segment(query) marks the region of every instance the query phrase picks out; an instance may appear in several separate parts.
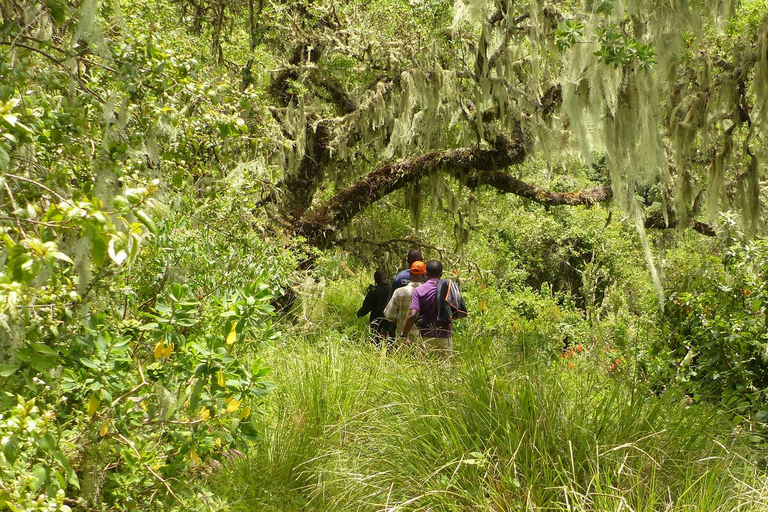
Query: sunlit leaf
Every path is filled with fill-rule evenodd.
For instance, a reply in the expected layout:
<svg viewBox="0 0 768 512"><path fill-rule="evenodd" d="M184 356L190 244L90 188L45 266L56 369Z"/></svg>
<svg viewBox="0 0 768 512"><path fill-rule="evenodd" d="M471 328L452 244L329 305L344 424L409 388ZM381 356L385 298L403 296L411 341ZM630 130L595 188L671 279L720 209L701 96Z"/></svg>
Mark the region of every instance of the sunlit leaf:
<svg viewBox="0 0 768 512"><path fill-rule="evenodd" d="M164 351L164 346L162 340L160 340L155 344L153 355L155 359L159 359L163 357Z"/></svg>
<svg viewBox="0 0 768 512"><path fill-rule="evenodd" d="M56 252L52 252L48 253L48 256L70 264L73 265L75 264L73 260L67 255L65 253L58 251L54 251Z"/></svg>
<svg viewBox="0 0 768 512"><path fill-rule="evenodd" d="M153 220L147 213L142 210L137 210L134 212L137 218L141 223L147 227L147 228L152 234L157 235L158 233L158 228Z"/></svg>
<svg viewBox="0 0 768 512"><path fill-rule="evenodd" d="M19 368L19 366L17 365L0 364L0 377L8 377L14 374Z"/></svg>
<svg viewBox="0 0 768 512"><path fill-rule="evenodd" d="M237 324L234 324L228 336L227 337L226 342L229 346L230 345L234 344L237 340L237 333L236 328Z"/></svg>
<svg viewBox="0 0 768 512"><path fill-rule="evenodd" d="M100 405L100 400L97 394L93 393L90 397L88 401L87 408L87 414L92 417L96 414Z"/></svg>
<svg viewBox="0 0 768 512"><path fill-rule="evenodd" d="M240 405L242 400L238 400L233 398L229 402L227 406L226 411L228 413L230 413L236 410Z"/></svg>

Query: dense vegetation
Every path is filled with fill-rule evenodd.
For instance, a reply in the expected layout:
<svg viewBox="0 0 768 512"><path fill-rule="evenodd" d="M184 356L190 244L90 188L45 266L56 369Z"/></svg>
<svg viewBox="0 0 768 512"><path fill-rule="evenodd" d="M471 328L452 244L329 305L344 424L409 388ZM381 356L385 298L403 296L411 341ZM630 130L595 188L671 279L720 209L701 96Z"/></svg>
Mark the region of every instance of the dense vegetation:
<svg viewBox="0 0 768 512"><path fill-rule="evenodd" d="M0 491L0 511L219 510L764 510L768 504L768 258L764 207L768 151L768 3L764 0L675 2L440 0L228 0L0 0ZM354 316L374 269L383 267L392 276L413 246L442 261L467 298L471 318L456 325L456 355L442 362L412 351L386 352L367 342L367 324Z"/></svg>

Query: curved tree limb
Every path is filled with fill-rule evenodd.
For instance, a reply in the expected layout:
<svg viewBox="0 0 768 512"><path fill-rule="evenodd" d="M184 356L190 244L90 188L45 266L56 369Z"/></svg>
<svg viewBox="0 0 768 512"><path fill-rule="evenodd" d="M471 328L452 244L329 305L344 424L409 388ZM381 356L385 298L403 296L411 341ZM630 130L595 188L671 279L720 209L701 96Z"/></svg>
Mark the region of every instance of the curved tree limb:
<svg viewBox="0 0 768 512"><path fill-rule="evenodd" d="M578 192L551 192L523 181L506 172L505 168L524 162L528 149L522 138L512 141L507 140L493 149L483 148L462 148L434 151L420 156L386 164L367 174L332 197L321 206L305 215L294 224L294 232L306 237L311 244L321 246L331 242L334 234L365 209L389 194L421 179L439 172L444 172L461 180L471 189L486 185L495 188L500 192L514 194L545 206L567 206L590 205L610 201L613 196L611 187L597 187ZM666 223L661 219L650 217L645 222L647 228L664 229L677 227L678 223L673 217ZM714 236L715 232L713 226L697 221L690 221L690 227L700 233L709 236Z"/></svg>
<svg viewBox="0 0 768 512"><path fill-rule="evenodd" d="M530 200L546 207L564 205L570 206L587 205L609 201L613 195L610 187L597 187L578 192L551 192L534 185L525 182L500 169L485 171L477 171L470 174L466 184L469 188L476 188L483 185L488 185L504 193L510 193Z"/></svg>
<svg viewBox="0 0 768 512"><path fill-rule="evenodd" d="M495 149L477 148L463 148L433 151L417 157L386 164L364 176L350 186L340 191L322 206L306 215L297 223L296 232L305 236L310 242L321 246L336 230L345 225L363 210L385 196L425 177L441 171L446 171L455 176L466 176L473 172L492 171L505 168L522 162L527 154L527 146L520 140L498 145Z"/></svg>
<svg viewBox="0 0 768 512"><path fill-rule="evenodd" d="M654 216L646 218L644 225L646 229L673 229L678 227L679 221L673 217L669 217L668 222L665 222L661 216ZM687 226L703 235L711 237L716 236L716 230L712 225L696 220L690 220Z"/></svg>

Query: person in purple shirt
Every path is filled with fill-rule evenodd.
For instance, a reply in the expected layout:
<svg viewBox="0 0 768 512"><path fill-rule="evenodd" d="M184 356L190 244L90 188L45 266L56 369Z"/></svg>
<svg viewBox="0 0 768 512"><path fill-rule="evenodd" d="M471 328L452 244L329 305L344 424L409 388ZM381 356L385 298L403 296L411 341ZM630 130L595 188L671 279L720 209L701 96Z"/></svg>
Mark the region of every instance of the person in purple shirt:
<svg viewBox="0 0 768 512"><path fill-rule="evenodd" d="M400 336L406 340L419 315L424 315L426 320L425 326L421 327L419 333L426 348L442 357L448 357L452 354L453 348L451 323L437 323L438 309L437 285L443 273L443 268L441 262L436 260L431 260L426 263L427 281L413 291L409 313Z"/></svg>
<svg viewBox="0 0 768 512"><path fill-rule="evenodd" d="M406 285L411 281L410 274L410 269L414 262L419 261L425 262L424 257L421 251L417 249L411 249L407 256L408 268L400 271L395 277L391 285L390 298L394 295L395 290Z"/></svg>

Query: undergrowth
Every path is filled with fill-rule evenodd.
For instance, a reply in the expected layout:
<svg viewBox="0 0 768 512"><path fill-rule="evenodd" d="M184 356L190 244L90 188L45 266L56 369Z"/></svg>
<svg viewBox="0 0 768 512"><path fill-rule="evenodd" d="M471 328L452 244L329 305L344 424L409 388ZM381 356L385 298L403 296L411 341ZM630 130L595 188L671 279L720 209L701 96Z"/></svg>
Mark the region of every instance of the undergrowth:
<svg viewBox="0 0 768 512"><path fill-rule="evenodd" d="M768 488L764 476L765 455L753 449L727 409L693 401L675 389L653 394L626 362L612 372L604 366L604 347L594 340L585 340L582 352L566 359L523 351L515 333L484 332L472 324L456 336L456 355L447 363L410 353L387 354L366 343L361 323L341 328L344 319L336 316L350 297L331 294L318 322L292 328L283 345L268 355L277 387L262 418L263 439L252 453L227 465L213 482L216 494L234 511L267 510L370 511L655 510L763 510L768 504Z"/></svg>

